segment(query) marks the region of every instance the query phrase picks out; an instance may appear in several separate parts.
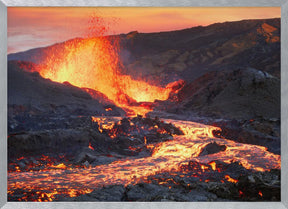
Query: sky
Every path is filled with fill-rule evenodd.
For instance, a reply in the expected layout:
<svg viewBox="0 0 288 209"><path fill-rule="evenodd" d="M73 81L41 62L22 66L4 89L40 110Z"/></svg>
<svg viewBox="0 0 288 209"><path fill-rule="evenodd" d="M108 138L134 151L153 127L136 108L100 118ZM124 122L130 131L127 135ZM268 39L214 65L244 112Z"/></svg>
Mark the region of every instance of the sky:
<svg viewBox="0 0 288 209"><path fill-rule="evenodd" d="M60 7L56 8L50 7L8 7L8 54L27 50L33 48L51 45L55 43L60 42L77 37L87 37L91 32L91 28L93 17L102 17L97 19L101 24L106 26L105 35L128 33L136 30L143 33L153 32L168 31L194 27L200 25L205 26L214 23L247 19L260 19L280 17L281 15L280 7L249 7L223 8L219 7L209 8L198 7L200 8L187 7L177 8L173 7L169 8L151 7L132 8L124 7L79 8L75 7Z"/></svg>

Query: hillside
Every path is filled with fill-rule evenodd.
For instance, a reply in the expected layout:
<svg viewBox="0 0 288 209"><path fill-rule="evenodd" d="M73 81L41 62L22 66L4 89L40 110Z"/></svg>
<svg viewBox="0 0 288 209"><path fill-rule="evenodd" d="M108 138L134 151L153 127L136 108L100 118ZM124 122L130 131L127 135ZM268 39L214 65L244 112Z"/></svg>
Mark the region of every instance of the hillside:
<svg viewBox="0 0 288 209"><path fill-rule="evenodd" d="M33 118L38 116L47 117L60 117L86 115L119 115L124 113L121 109L112 104L94 99L85 91L68 83L57 83L50 80L42 78L37 72L31 73L20 67L24 65L32 66L34 64L22 63L11 61L8 64L8 106L9 130L22 130L21 126L28 125ZM111 108L108 112L104 109Z"/></svg>
<svg viewBox="0 0 288 209"><path fill-rule="evenodd" d="M186 86L178 93L178 103L172 102L173 109L168 104L170 100L158 108L175 112L175 110L198 112L207 116L212 115L220 117L236 118L267 117L280 117L280 18L275 19L253 20L245 20L234 22L217 23L205 27L201 26L182 30L156 33L140 33L136 31L126 34L108 37L112 40L119 39L120 47L120 60L123 65L119 65L120 72L130 75L134 78L144 80L150 83L164 86L170 82L184 79ZM34 49L24 52L8 55L8 60L19 60L41 64L45 58L51 51L55 51L60 55L67 42L73 44L74 39L47 47ZM101 100L104 95L94 93L91 97L98 95L96 100ZM11 88L9 94L14 95ZM85 39L76 38L81 41Z"/></svg>
<svg viewBox="0 0 288 209"><path fill-rule="evenodd" d="M156 78L161 78L161 83L166 84L179 78L191 81L211 70L232 69L240 67L250 67L267 72L277 77L280 77L280 18L275 19L253 20L245 20L233 22L217 23L204 27L200 26L182 30L156 33L139 33L136 31L126 34L117 35L116 38L120 39L120 56L121 60L124 65L122 72L134 76L135 78L144 77L152 82ZM61 51L64 45L59 43L49 47L33 49L23 52L8 55L8 60L16 60L29 61L40 64L51 48L57 48L57 51ZM115 35L110 37L115 39Z"/></svg>

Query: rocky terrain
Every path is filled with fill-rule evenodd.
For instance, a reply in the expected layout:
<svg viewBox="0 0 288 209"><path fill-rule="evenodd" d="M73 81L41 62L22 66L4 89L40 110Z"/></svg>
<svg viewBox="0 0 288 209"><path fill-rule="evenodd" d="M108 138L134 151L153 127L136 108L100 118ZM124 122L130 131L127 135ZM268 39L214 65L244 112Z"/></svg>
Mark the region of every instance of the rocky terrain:
<svg viewBox="0 0 288 209"><path fill-rule="evenodd" d="M124 56L127 65L126 72L136 77L140 75L153 77L160 77L162 82L168 82L180 78L190 82L209 71L227 69L234 69L238 67L250 67L267 72L279 78L280 76L280 19L271 19L269 20L245 20L238 22L231 22L215 24L205 27L197 27L189 29L165 33L143 34L135 32L127 35L128 38L123 40L124 44L123 48L126 49Z"/></svg>
<svg viewBox="0 0 288 209"><path fill-rule="evenodd" d="M8 67L8 102L9 116L16 115L19 113L28 113L32 115L46 114L55 115L109 115L110 112L113 115L125 114L121 109L106 102L104 97L100 102L92 97L85 91L66 82L62 84L50 81L52 80L42 78L37 72L27 72L23 66L23 62L9 62ZM110 107L114 108L108 113L104 109ZM24 63L27 66L33 67L33 64Z"/></svg>
<svg viewBox="0 0 288 209"><path fill-rule="evenodd" d="M58 129L20 133L9 136L9 188L8 197L9 201L150 201L229 201L233 200L256 201L276 201L280 199L280 171L278 165L279 155L273 155L262 148L254 145L249 146L224 139L218 139L207 133L208 127L204 125L183 121L170 120L165 122L158 119L144 118L140 116L133 118L118 118L96 117L92 121L84 117L76 128ZM179 150L183 145L185 152ZM37 184L41 182L41 187Z"/></svg>
<svg viewBox="0 0 288 209"><path fill-rule="evenodd" d="M92 202L96 201L109 202L130 201L145 202L197 202L250 201L279 201L280 195L280 170L273 170L270 172L252 172L245 169L240 165L235 163L229 165L225 164L218 164L236 179L237 183L229 181L219 172L208 169L201 173L200 177L192 177L191 174L195 174L192 170L202 165L198 163L191 161L187 167L178 172L172 173L162 173L147 177L149 183L144 183L130 184L126 186L119 184L110 185L94 190L89 193L70 198L66 195L56 195L55 201L81 201ZM18 198L24 197L29 195L28 201L34 201L38 199L45 201L48 197L44 195L40 196L38 190L30 191L18 189L14 196L10 197L9 201L14 201ZM219 178L223 178L225 183L216 181ZM199 180L204 176L206 178L205 182ZM191 170L187 172L184 169Z"/></svg>
<svg viewBox="0 0 288 209"><path fill-rule="evenodd" d="M214 71L207 73L190 83L185 85L177 94L171 95L169 100L163 102L159 101L159 109L164 108L165 111L177 113L192 111L209 117L220 117L234 119L274 118L280 118L280 79L269 74L263 71L250 68L233 70Z"/></svg>
<svg viewBox="0 0 288 209"><path fill-rule="evenodd" d="M269 19L265 20L246 20L235 22L216 23L205 27L201 26L177 31L144 34L136 31L126 34L116 35L120 42L121 73L162 86L174 81L179 81L167 100L148 104L154 109L144 117L124 118L125 111L114 104L106 95L92 89L73 86L69 82L59 83L43 78L33 69L38 67L51 49L63 50L64 44L60 43L51 46L8 55L8 170L14 174L25 172L59 172L64 169L68 176L71 169L85 169L102 165L110 165L124 159L144 159L153 155L154 148L160 144L170 142L183 135L183 130L173 124L163 122L162 118L182 120L184 124L191 121L222 128L213 130L213 136L208 137L211 142L202 149L198 157L228 152L227 146L214 141L229 140L237 143L263 146L267 152L280 156L280 19ZM54 201L236 201L274 201L280 199L280 169L268 171L255 171L245 168L238 162L225 163L217 160L218 169L207 163L200 163L191 159L184 165L179 165L177 171L159 172L148 176L141 182L126 185L113 183L90 191L70 195L60 194L52 196ZM51 201L51 194L32 189L17 188L7 194L9 201ZM93 116L105 116L103 120Z"/></svg>

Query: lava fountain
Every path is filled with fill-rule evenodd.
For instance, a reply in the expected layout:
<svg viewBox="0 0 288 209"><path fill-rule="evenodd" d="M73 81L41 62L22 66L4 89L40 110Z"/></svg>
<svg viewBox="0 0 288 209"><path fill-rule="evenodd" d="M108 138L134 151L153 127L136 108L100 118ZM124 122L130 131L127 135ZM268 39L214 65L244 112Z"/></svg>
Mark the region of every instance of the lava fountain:
<svg viewBox="0 0 288 209"><path fill-rule="evenodd" d="M135 114L144 114L152 108L145 106L141 106L136 103L143 102L153 102L156 100L167 100L172 89L171 85L168 84L165 88L149 84L147 82L139 80L135 80L128 75L124 75L120 73L120 70L123 66L119 57L119 36L103 36L106 31L102 21L96 21L97 24L101 23L101 24L93 28L93 37L89 37L84 39L80 38L73 39L60 44L56 44L48 49L44 60L41 64L41 67L37 69L41 76L57 82L68 82L78 87L92 89L100 92L104 94L118 106L123 108Z"/></svg>

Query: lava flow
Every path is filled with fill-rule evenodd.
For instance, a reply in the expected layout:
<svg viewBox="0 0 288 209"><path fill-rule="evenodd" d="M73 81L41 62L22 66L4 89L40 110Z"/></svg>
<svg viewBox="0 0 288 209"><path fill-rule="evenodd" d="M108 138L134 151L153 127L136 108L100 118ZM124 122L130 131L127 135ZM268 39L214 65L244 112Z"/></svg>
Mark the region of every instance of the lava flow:
<svg viewBox="0 0 288 209"><path fill-rule="evenodd" d="M12 195L18 189L22 189L26 191L42 190L52 201L56 194L65 194L71 197L90 192L96 188L100 188L105 185L118 184L126 185L143 181L149 176L154 175L158 173L179 171L185 165L190 166L189 162L193 161L202 164L198 170L205 172L209 167L212 171L217 169L216 160L228 163L237 162L241 163L246 169L250 169L256 171L267 171L271 169L280 169L280 156L269 152L262 146L243 144L229 140L220 138L216 138L212 135L213 130L219 130L219 128L192 122L173 120L166 120L164 121L172 123L183 131L184 135L174 136L173 140L152 144L153 152L151 156L140 158L127 158L123 160L115 161L109 164L86 168L76 168L71 170L65 169L55 169L32 172L9 172L8 177L8 193ZM199 155L202 149L211 142L226 146L227 150L216 153L207 155ZM224 180L235 183L238 181L226 174Z"/></svg>

